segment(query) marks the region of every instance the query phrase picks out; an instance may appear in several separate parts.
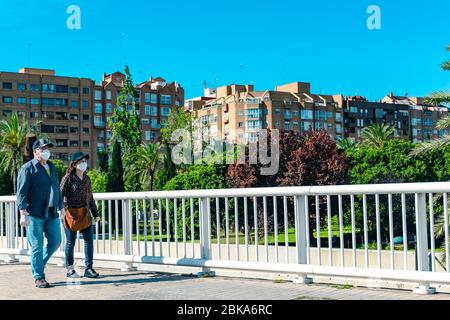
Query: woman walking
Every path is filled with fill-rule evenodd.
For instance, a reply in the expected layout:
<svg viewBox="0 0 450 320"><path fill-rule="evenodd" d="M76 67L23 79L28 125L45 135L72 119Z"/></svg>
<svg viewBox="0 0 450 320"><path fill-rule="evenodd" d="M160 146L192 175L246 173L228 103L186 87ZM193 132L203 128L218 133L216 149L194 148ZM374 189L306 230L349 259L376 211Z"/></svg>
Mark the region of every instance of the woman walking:
<svg viewBox="0 0 450 320"><path fill-rule="evenodd" d="M61 217L63 221L66 236L65 261L67 272L66 276L70 278L75 278L79 277L74 268L74 248L76 240L77 231L81 232L84 240L85 268L84 277L96 278L100 275L93 269L93 253L94 249L93 240L93 226L91 212L94 218L94 223L98 223L100 219L98 215L98 209L93 197L91 181L89 177L86 173L87 169L87 162L89 155L81 152L77 152L70 155L69 159L71 162L65 176L63 178L60 187L66 210L65 216Z"/></svg>

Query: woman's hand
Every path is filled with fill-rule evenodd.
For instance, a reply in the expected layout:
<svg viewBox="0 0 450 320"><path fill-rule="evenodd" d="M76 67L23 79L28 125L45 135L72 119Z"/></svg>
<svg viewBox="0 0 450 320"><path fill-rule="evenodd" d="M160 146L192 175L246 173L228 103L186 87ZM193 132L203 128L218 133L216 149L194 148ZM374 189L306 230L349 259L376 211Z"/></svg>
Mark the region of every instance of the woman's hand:
<svg viewBox="0 0 450 320"><path fill-rule="evenodd" d="M101 222L99 221L101 220L100 217L95 217L94 220L95 223Z"/></svg>

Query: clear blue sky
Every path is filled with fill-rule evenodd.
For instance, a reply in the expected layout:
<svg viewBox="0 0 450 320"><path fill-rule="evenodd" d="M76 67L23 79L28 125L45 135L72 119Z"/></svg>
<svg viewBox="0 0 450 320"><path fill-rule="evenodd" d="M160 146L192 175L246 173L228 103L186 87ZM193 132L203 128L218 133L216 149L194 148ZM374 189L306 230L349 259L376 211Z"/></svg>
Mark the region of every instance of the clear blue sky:
<svg viewBox="0 0 450 320"><path fill-rule="evenodd" d="M178 0L164 1L143 0L139 1L91 0L1 0L0 5L0 71L15 71L24 66L56 69L57 74L92 78L99 82L103 72L109 73L121 69L128 63L136 81L144 81L152 75L165 77L168 81L177 80L186 89L186 98L201 95L203 79L209 84L249 83L253 82L257 90L272 89L279 84L296 81L312 82L312 91L331 94L342 93L346 95L361 94L373 99L379 99L392 89L396 94L425 95L432 91L450 88L450 74L439 70L439 64L450 56L445 50L450 41L450 0L419 1L415 0L276 0L182 1ZM372 4L380 5L382 17L382 30L370 30L366 28L367 7ZM81 7L81 30L69 30L66 26L66 9L71 3Z"/></svg>

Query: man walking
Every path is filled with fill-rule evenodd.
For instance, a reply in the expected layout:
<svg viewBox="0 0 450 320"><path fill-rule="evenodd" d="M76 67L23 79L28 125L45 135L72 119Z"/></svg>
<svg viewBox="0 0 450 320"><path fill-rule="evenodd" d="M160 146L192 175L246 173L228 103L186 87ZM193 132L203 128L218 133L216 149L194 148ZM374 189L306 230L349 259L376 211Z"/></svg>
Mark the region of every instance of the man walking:
<svg viewBox="0 0 450 320"><path fill-rule="evenodd" d="M53 147L53 144L44 139L38 139L32 146L34 159L24 164L20 170L18 175L17 188L17 201L21 216L20 221L21 226L26 227L27 238L30 244L32 273L37 288L47 288L50 286L45 277L44 268L46 264L52 255L58 248L61 242L61 225L59 217L59 210L64 214L64 203L60 192L58 175L56 167L49 161L51 154L49 148ZM44 233L47 240L47 244L44 248Z"/></svg>

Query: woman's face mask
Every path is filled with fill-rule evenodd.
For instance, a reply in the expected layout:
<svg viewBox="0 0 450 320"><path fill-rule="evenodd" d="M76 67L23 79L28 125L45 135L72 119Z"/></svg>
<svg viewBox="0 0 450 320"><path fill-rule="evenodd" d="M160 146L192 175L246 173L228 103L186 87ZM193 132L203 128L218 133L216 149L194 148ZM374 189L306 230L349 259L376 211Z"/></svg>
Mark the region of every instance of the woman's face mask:
<svg viewBox="0 0 450 320"><path fill-rule="evenodd" d="M76 168L81 171L83 171L83 172L87 170L87 163L86 161L82 161L84 162L79 162L81 163L77 164Z"/></svg>

